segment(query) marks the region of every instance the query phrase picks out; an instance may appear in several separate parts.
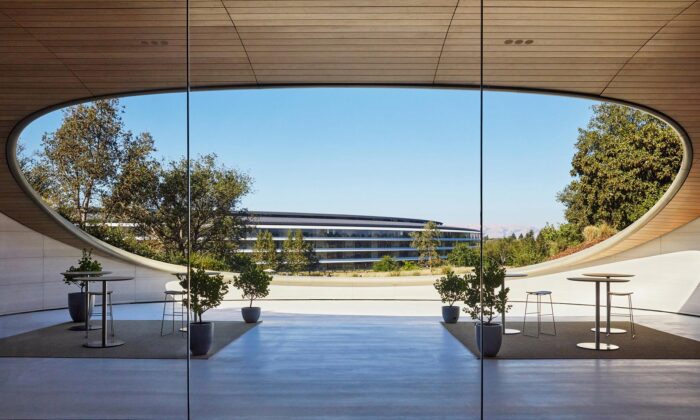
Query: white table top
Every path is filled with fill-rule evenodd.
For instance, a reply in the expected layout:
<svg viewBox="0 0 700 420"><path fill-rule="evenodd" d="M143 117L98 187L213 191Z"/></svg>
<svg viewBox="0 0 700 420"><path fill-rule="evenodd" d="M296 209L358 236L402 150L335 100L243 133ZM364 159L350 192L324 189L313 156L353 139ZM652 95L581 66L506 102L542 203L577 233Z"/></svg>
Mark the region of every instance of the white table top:
<svg viewBox="0 0 700 420"><path fill-rule="evenodd" d="M567 279L571 281L590 282L608 282L612 283L623 282L627 282L631 281L627 278L619 278L597 277L572 277Z"/></svg>
<svg viewBox="0 0 700 420"><path fill-rule="evenodd" d="M187 272L175 272L170 274L180 277L181 276L186 276L187 274ZM216 271L205 271L205 274L210 275L216 275L221 273L217 271Z"/></svg>
<svg viewBox="0 0 700 420"><path fill-rule="evenodd" d="M100 277L80 277L75 279L76 281L99 282L122 281L134 280L134 277L124 276L102 276Z"/></svg>
<svg viewBox="0 0 700 420"><path fill-rule="evenodd" d="M628 277L632 277L636 276L633 274L611 273L601 272L603 273L597 272L599 273L583 273L583 276L592 277L616 277L621 278Z"/></svg>
<svg viewBox="0 0 700 420"><path fill-rule="evenodd" d="M67 276L100 276L113 273L110 271L71 271L67 272L63 272L59 274Z"/></svg>

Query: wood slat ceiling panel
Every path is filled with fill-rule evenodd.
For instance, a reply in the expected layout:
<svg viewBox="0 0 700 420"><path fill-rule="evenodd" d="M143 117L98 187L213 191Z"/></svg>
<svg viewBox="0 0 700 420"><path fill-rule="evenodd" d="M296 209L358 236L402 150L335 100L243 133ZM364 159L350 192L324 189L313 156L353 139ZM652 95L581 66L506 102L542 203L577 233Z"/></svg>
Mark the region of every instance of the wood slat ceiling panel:
<svg viewBox="0 0 700 420"><path fill-rule="evenodd" d="M479 79L479 0L191 0L191 78L193 86L350 83L383 84L441 84L476 85ZM699 151L700 129L700 6L694 1L597 0L485 0L485 82L491 86L565 90L638 102L670 115L685 127ZM17 121L44 107L74 99L141 90L182 88L185 84L185 2L169 0L0 0L0 138L5 139ZM690 176L673 201L645 227L606 254L611 255L647 241L700 216L700 172L694 164ZM7 170L3 146L0 156L0 211L59 240L81 246L75 236L61 228L23 193ZM528 44L506 44L506 40L533 40Z"/></svg>

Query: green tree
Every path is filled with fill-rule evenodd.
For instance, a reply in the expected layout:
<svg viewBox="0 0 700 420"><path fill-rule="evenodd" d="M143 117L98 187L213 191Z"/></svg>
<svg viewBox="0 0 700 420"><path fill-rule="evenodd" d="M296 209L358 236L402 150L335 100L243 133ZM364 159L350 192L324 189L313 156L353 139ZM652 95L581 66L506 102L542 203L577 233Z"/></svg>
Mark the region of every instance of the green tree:
<svg viewBox="0 0 700 420"><path fill-rule="evenodd" d="M390 255L384 255L379 261L375 261L372 265L372 269L375 271L382 272L396 271L400 269L401 265L398 261Z"/></svg>
<svg viewBox="0 0 700 420"><path fill-rule="evenodd" d="M89 223L103 219L101 212L103 207L108 203L110 196L120 182L130 181L129 159L142 160L154 150L146 132L134 137L132 133L125 129L121 116L122 110L117 99L109 99L65 108L62 124L54 133L45 133L42 138L42 149L39 153L35 163L25 173L29 181L57 211L69 220L84 229Z"/></svg>
<svg viewBox="0 0 700 420"><path fill-rule="evenodd" d="M221 274L209 275L204 269L192 269L190 272L190 284L191 310L194 315L195 322L201 323L203 314L207 311L220 305L229 289L229 281L224 280ZM187 277L181 279L180 284L183 288L187 288ZM182 300L187 306L187 298Z"/></svg>
<svg viewBox="0 0 700 420"><path fill-rule="evenodd" d="M241 291L242 298L249 300L251 308L255 299L263 298L269 295L269 286L273 277L264 272L262 267L252 264L244 268L241 272L239 276L235 276L233 282L234 287Z"/></svg>
<svg viewBox="0 0 700 420"><path fill-rule="evenodd" d="M473 267L479 262L479 253L478 248L475 248L466 243L459 243L449 252L447 259L449 264L459 267Z"/></svg>
<svg viewBox="0 0 700 420"><path fill-rule="evenodd" d="M215 153L199 157L191 162L191 224L192 252L207 252L224 257L238 249L239 240L246 230L247 214L240 206L241 199L250 191L252 180L247 174L219 165ZM157 238L166 253L175 253L186 257L187 245L187 163L185 159L171 162L168 167L160 169L158 176L152 177L140 200L136 204L127 208L127 217L137 224L145 236Z"/></svg>
<svg viewBox="0 0 700 420"><path fill-rule="evenodd" d="M464 312L469 314L472 319L477 320L483 312L484 324L491 324L493 317L500 313L505 313L513 306L508 304L508 298L509 288L501 289L501 285L504 279L506 271L504 266L497 261L486 259L483 270L481 268L479 263L476 267L473 274L467 274L463 277L468 285L466 293ZM480 285L483 284L483 294ZM482 275L483 271L483 281L481 281Z"/></svg>
<svg viewBox="0 0 700 420"><path fill-rule="evenodd" d="M441 301L449 306L453 306L456 301L466 299L466 295L469 285L467 279L468 276L462 277L455 274L452 270L448 270L445 275L434 282L434 286L436 290L441 297Z"/></svg>
<svg viewBox="0 0 700 420"><path fill-rule="evenodd" d="M669 126L650 114L624 106L612 104L601 104L593 107L593 115L586 129L580 129L572 164L571 175L575 178L557 197L566 207L565 216L570 223L576 226L579 232L586 226L605 223L618 230L624 229L649 210L660 198L671 184L680 167L683 155L682 144L676 132Z"/></svg>
<svg viewBox="0 0 700 420"><path fill-rule="evenodd" d="M428 221L421 231L412 232L411 236L413 239L411 246L417 250L419 254L419 261L423 264L429 267L432 272L433 267L440 264L441 260L437 250L440 244L439 238L440 236L440 232L435 221Z"/></svg>
<svg viewBox="0 0 700 420"><path fill-rule="evenodd" d="M268 269L277 270L278 266L278 257L274 240L271 232L267 230L263 230L259 232L253 250L253 259L264 269Z"/></svg>
<svg viewBox="0 0 700 420"><path fill-rule="evenodd" d="M49 196L49 189L52 188L53 179L48 168L40 163L41 154L36 152L32 154L27 154L25 145L18 141L16 154L17 154L19 168L25 178L31 187L49 204L54 207Z"/></svg>
<svg viewBox="0 0 700 420"><path fill-rule="evenodd" d="M288 236L283 245L283 259L285 268L291 273L296 274L302 271L310 271L316 262L315 253L312 244L304 239L302 231L298 229L289 231Z"/></svg>

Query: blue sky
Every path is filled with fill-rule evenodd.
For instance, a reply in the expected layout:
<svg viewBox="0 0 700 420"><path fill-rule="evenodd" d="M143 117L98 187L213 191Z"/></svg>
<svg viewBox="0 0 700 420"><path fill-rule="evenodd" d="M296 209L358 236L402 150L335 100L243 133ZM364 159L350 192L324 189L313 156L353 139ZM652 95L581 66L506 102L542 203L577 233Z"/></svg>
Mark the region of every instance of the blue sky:
<svg viewBox="0 0 700 420"><path fill-rule="evenodd" d="M244 205L251 210L264 210L384 215L428 218L459 226L477 226L479 221L478 92L461 90L362 88L301 88L198 92L193 93L191 105L192 129L191 143L193 155L215 152L226 165L246 172L254 178L254 192L244 200ZM491 234L563 221L563 208L555 196L570 180L569 170L578 128L586 126L594 101L572 98L518 93L486 92L485 97L484 222ZM166 159L176 159L185 153L184 120L184 94L163 94L125 98L120 101L126 108L124 119L128 128L135 132L148 131L154 136L159 155ZM32 123L20 136L30 151L39 147L42 133L55 130L60 123L61 112L53 112Z"/></svg>

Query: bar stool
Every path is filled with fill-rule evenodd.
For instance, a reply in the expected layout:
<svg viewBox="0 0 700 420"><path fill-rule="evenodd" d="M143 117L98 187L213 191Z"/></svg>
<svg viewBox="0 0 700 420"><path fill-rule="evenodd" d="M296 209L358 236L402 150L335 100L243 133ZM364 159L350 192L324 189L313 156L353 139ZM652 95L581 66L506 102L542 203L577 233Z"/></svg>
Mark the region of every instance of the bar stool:
<svg viewBox="0 0 700 420"><path fill-rule="evenodd" d="M611 308L612 306L612 298L615 296L626 296L628 301L628 313L610 313L610 316L621 316L628 317L630 325L631 339L635 339L636 337L635 322L634 324L633 310L631 297L634 292L609 292L608 294Z"/></svg>
<svg viewBox="0 0 700 420"><path fill-rule="evenodd" d="M165 284L163 312L161 326L161 336L165 335L164 332L164 325L166 317L172 318L172 326L170 334L174 333L175 329L175 318L180 317L181 329L184 333L186 308L183 304L183 298L186 294L186 292L180 285L178 281L171 281ZM169 314L167 310L168 303L172 304ZM177 309L175 304L179 305Z"/></svg>
<svg viewBox="0 0 700 420"><path fill-rule="evenodd" d="M540 334L557 336L556 329L556 324L553 311L552 291L542 291L527 291L526 303L522 329L523 335L526 335L526 319L528 314L537 314L537 335L533 337L539 338ZM541 316L547 316L551 315L552 318L553 334L543 332L541 326ZM549 296L550 304L550 314L542 314L541 312L542 296ZM527 310L530 296L536 296L537 311L528 313Z"/></svg>
<svg viewBox="0 0 700 420"><path fill-rule="evenodd" d="M113 291L110 290L106 292L107 296L107 316L109 317L111 333L110 334L113 338L115 334L113 314L112 295ZM97 319L101 319L102 315L102 311L92 311L87 315L89 316L88 327L86 331L85 337L88 338L88 333L91 329L91 323L92 317L96 312L97 316ZM100 297L104 294L101 292L88 292L89 301L92 301L92 297Z"/></svg>

